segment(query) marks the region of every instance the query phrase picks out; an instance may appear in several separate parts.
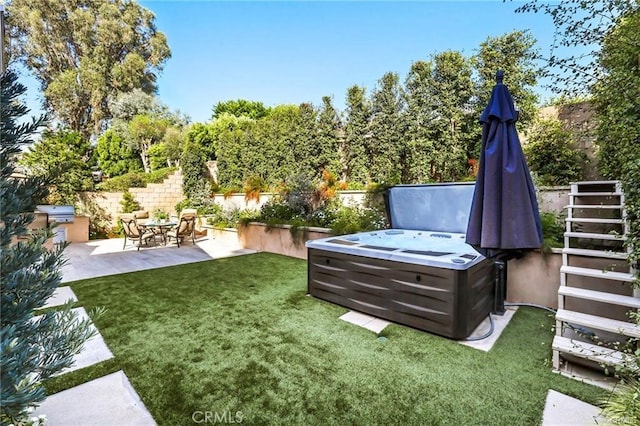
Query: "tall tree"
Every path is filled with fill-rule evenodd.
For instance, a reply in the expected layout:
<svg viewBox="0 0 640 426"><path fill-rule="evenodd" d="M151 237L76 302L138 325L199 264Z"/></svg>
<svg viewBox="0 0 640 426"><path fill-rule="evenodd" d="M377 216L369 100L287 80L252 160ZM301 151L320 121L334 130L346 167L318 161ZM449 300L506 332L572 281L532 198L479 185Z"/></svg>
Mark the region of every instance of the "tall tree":
<svg viewBox="0 0 640 426"><path fill-rule="evenodd" d="M161 142L165 156L164 161L167 163L162 167L172 167L180 165L180 158L182 154L186 140L186 129L184 128L173 126L167 127L167 129Z"/></svg>
<svg viewBox="0 0 640 426"><path fill-rule="evenodd" d="M371 115L371 106L366 94L366 88L355 85L347 89L345 128L345 136L342 144L340 148L340 154L344 168L342 175L343 180L354 183L363 184L367 182L369 178L368 167L369 160L365 149L365 142L367 137L369 137L369 123Z"/></svg>
<svg viewBox="0 0 640 426"><path fill-rule="evenodd" d="M414 183L427 182L431 179L430 168L431 161L435 153L435 137L431 123L438 118L435 112L435 101L431 95L430 84L433 62L417 61L412 64L405 82L405 93L407 108L407 116L406 148L408 152L407 162L410 168L404 173L408 173L408 179L404 180Z"/></svg>
<svg viewBox="0 0 640 426"><path fill-rule="evenodd" d="M477 122L477 118L472 115L471 103L474 91L470 61L457 51L444 51L433 56L433 66L429 85L431 93L431 99L435 101L434 110L435 118L432 123L436 144L430 163L430 178L434 181L456 181L467 175L467 145L470 139L469 132L469 122Z"/></svg>
<svg viewBox="0 0 640 426"><path fill-rule="evenodd" d="M481 43L477 53L472 58L472 63L478 75L476 114L478 118L489 100L492 90L496 83L496 73L499 69L504 71L504 81L513 97L519 111L519 124L523 127L532 122L537 112L537 96L534 90L537 83L537 77L541 71L536 65L538 54L534 49L536 41L529 31L513 31L497 37L489 37Z"/></svg>
<svg viewBox="0 0 640 426"><path fill-rule="evenodd" d="M111 118L107 98L115 93L128 92L138 87L147 93L153 93L156 89L157 76L170 54L165 35L156 29L154 14L133 1L123 0L69 0L61 1L39 0L10 0L7 8L14 56L24 62L40 83L44 98L45 108L63 123L86 138L100 134L106 121Z"/></svg>
<svg viewBox="0 0 640 426"><path fill-rule="evenodd" d="M135 149L139 153L145 173L149 173L151 169L148 152L152 145L160 142L164 137L169 124L168 120L148 115L136 115L128 124L128 133Z"/></svg>
<svg viewBox="0 0 640 426"><path fill-rule="evenodd" d="M395 73L388 72L378 81L378 87L372 92L371 110L372 114L370 125L371 136L366 139L366 147L370 160L370 175L373 181L380 183L400 183L406 180L408 176L407 156L404 135L406 129L405 118L405 101L402 88L399 82L399 76Z"/></svg>
<svg viewBox="0 0 640 426"><path fill-rule="evenodd" d="M20 180L12 176L16 169L16 157L23 147L33 142L33 136L44 123L43 119L35 119L18 125L19 121L28 114L28 109L17 101L26 91L26 87L17 82L16 73L6 71L0 78L0 197L2 204L0 211L0 299L0 346L1 350L0 365L1 375L0 420L1 424L29 424L29 410L45 398L45 392L42 382L72 365L74 355L79 352L83 344L94 333L89 321L79 321L71 310L72 304L66 304L62 310L50 311L38 316L34 315L35 310L42 308L61 282L60 267L63 263L62 253L65 245L49 250L44 246L45 240L53 235L49 232L30 234L27 228L34 218L33 213L39 200L43 199L47 193L45 179L29 177Z"/></svg>
<svg viewBox="0 0 640 426"><path fill-rule="evenodd" d="M172 111L157 98L138 89L132 91L118 94L109 98L109 103L113 116L110 122L109 130L122 139L133 152L140 157L145 172L167 165L177 165L182 154L182 142L184 141L186 128L189 122L189 117L185 116L178 111ZM154 158L153 162L149 161L150 154Z"/></svg>
<svg viewBox="0 0 640 426"><path fill-rule="evenodd" d="M225 113L214 121L211 125L214 133L217 147L216 149L218 165L218 183L222 186L229 188L241 188L246 174L246 169L254 166L249 162L254 161L250 151L256 149L260 150L260 144L255 141L255 134L257 126L257 121L244 116L238 117Z"/></svg>
<svg viewBox="0 0 640 426"><path fill-rule="evenodd" d="M315 167L319 172L326 167L334 172L341 171L338 155L338 151L340 140L342 136L342 123L339 115L332 103L332 98L326 95L322 99L323 105L318 115L317 124L317 133L315 146L318 150L311 155L317 159Z"/></svg>

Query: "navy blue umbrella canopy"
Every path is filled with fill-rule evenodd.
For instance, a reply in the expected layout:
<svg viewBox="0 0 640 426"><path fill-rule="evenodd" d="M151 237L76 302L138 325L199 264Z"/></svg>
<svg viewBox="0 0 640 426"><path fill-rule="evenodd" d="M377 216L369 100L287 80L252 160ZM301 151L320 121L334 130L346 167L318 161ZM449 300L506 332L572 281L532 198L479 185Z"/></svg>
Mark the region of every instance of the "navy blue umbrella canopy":
<svg viewBox="0 0 640 426"><path fill-rule="evenodd" d="M527 251L540 248L542 244L542 230L535 190L516 130L518 115L508 88L502 83L503 71L497 71L497 81L488 104L480 118L482 125L482 147L477 178L470 212L466 238L466 242L487 257L503 256L507 258L520 257Z"/></svg>

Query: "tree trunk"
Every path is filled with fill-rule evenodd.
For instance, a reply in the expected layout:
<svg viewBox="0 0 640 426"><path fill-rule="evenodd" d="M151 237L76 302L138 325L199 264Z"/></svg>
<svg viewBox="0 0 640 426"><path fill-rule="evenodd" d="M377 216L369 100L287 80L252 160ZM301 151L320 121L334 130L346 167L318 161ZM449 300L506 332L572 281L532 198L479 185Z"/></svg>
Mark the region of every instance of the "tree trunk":
<svg viewBox="0 0 640 426"><path fill-rule="evenodd" d="M140 147L140 154L143 165L143 166L145 173L150 173L149 161L148 156L148 150L151 144L151 140L143 140Z"/></svg>

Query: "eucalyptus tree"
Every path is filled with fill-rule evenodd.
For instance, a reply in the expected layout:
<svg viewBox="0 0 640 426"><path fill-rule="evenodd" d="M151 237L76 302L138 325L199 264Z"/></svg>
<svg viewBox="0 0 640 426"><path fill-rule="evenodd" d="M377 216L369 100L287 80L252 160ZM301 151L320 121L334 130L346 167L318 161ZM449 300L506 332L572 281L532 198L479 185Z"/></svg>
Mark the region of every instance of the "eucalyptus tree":
<svg viewBox="0 0 640 426"><path fill-rule="evenodd" d="M470 132L470 123L477 123L477 117L474 117L471 106L474 89L470 60L457 51L445 51L432 56L432 69L428 82L430 99L434 100L434 118L431 122L431 127L434 133L434 146L433 155L430 160L430 180L439 182L459 180L467 174L467 145L473 136Z"/></svg>
<svg viewBox="0 0 640 426"><path fill-rule="evenodd" d="M378 82L378 87L373 91L371 99L371 119L370 126L371 136L366 139L366 149L370 158L370 175L373 181L380 183L398 183L406 181L408 174L407 154L404 136L406 130L405 101L402 87L399 82L399 75L388 71Z"/></svg>
<svg viewBox="0 0 640 426"><path fill-rule="evenodd" d="M165 35L157 30L153 13L133 1L123 0L70 0L60 1L38 0L10 0L7 5L8 21L11 36L13 57L23 62L40 83L46 110L71 129L80 133L86 138L100 134L111 115L107 99L111 95L130 91L138 87L146 93L152 93L157 89L156 80L170 54Z"/></svg>
<svg viewBox="0 0 640 426"><path fill-rule="evenodd" d="M476 84L476 116L479 117L490 97L492 90L496 83L496 72L500 70L504 71L504 84L507 85L519 112L519 124L522 129L532 122L536 115L538 99L534 89L537 84L537 77L542 73L536 62L539 55L535 49L536 41L529 31L514 31L495 37L489 37L481 43L477 52L471 60L478 77Z"/></svg>
<svg viewBox="0 0 640 426"><path fill-rule="evenodd" d="M369 123L371 115L371 105L366 95L366 88L355 85L347 89L346 110L346 114L344 128L344 138L339 150L342 164L344 165L342 172L342 179L353 183L364 184L369 180L368 165L369 161L365 147L367 138L370 137Z"/></svg>

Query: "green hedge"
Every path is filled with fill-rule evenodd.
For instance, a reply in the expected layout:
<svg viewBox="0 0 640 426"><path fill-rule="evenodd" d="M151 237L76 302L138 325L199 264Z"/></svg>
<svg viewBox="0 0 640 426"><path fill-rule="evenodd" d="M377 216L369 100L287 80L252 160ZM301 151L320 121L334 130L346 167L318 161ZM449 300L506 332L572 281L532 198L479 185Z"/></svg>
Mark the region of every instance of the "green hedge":
<svg viewBox="0 0 640 426"><path fill-rule="evenodd" d="M178 169L175 167L169 167L167 168L159 169L147 174L143 172L132 172L109 179L95 186L98 191L124 191L134 187L145 187L150 183L161 183L170 175Z"/></svg>

